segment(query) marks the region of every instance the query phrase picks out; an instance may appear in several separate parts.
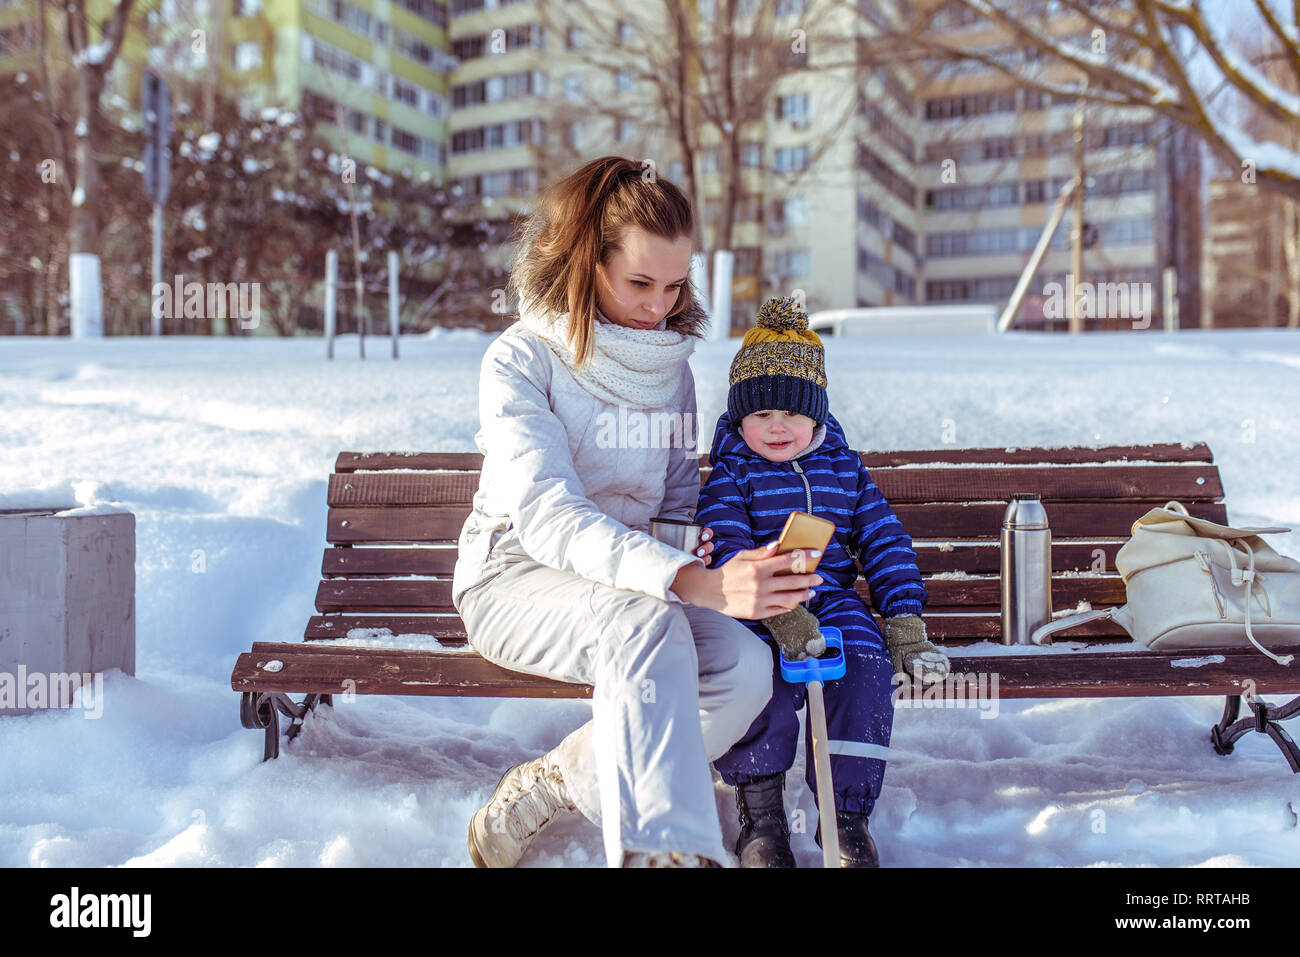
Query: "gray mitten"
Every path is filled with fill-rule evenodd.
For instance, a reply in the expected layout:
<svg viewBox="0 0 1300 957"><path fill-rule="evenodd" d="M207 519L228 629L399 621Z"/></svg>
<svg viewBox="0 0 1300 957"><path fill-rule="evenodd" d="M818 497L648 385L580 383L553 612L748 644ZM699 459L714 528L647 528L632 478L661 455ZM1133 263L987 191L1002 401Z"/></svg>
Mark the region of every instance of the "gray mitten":
<svg viewBox="0 0 1300 957"><path fill-rule="evenodd" d="M922 682L941 680L948 674L950 664L948 658L940 649L927 639L923 620L917 615L904 615L884 619L884 632L885 642L896 674L902 672L912 681L919 666Z"/></svg>
<svg viewBox="0 0 1300 957"><path fill-rule="evenodd" d="M787 659L791 661L802 660L822 654L826 648L825 638L820 631L818 619L801 604L796 607L763 621Z"/></svg>

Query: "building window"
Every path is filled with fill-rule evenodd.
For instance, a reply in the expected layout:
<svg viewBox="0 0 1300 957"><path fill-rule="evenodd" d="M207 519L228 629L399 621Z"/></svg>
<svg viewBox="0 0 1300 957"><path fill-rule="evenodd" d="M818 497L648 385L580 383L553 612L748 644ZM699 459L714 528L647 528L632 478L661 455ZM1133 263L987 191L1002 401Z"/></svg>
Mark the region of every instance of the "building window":
<svg viewBox="0 0 1300 957"><path fill-rule="evenodd" d="M581 99L582 91L582 78L580 74L575 73L564 76L564 93L566 100L573 101L577 101Z"/></svg>
<svg viewBox="0 0 1300 957"><path fill-rule="evenodd" d="M798 93L779 97L776 101L776 116L778 120L785 120L796 126L806 124L809 118L809 93Z"/></svg>
<svg viewBox="0 0 1300 957"><path fill-rule="evenodd" d="M574 122L569 125L566 137L569 148L576 151L582 150L582 124L579 122Z"/></svg>
<svg viewBox="0 0 1300 957"><path fill-rule="evenodd" d="M257 69L262 66L262 49L260 43L252 41L237 44L233 51L233 70L240 71Z"/></svg>
<svg viewBox="0 0 1300 957"><path fill-rule="evenodd" d="M445 28L448 20L446 5L436 0L396 0L404 8L435 24Z"/></svg>
<svg viewBox="0 0 1300 957"><path fill-rule="evenodd" d="M618 141L625 141L633 138L636 134L636 125L634 120L627 118L620 117L617 121L616 130L616 137Z"/></svg>
<svg viewBox="0 0 1300 957"><path fill-rule="evenodd" d="M392 133L392 143L393 147L419 156L421 151L420 142L420 137L404 129L394 126Z"/></svg>
<svg viewBox="0 0 1300 957"><path fill-rule="evenodd" d="M738 247L733 250L733 274L737 276L752 276L758 273L760 261L760 251L758 247Z"/></svg>
<svg viewBox="0 0 1300 957"><path fill-rule="evenodd" d="M410 106L418 108L420 98L417 88L394 77L392 87L393 99L399 102L403 102Z"/></svg>
<svg viewBox="0 0 1300 957"><path fill-rule="evenodd" d="M683 161L675 160L669 162L668 173L668 178L672 181L681 181L683 174Z"/></svg>
<svg viewBox="0 0 1300 957"><path fill-rule="evenodd" d="M262 0L235 0L234 5L234 15L237 17L250 17L258 15L262 9Z"/></svg>
<svg viewBox="0 0 1300 957"><path fill-rule="evenodd" d="M809 160L809 151L807 146L800 146L791 148L779 148L775 150L775 163L774 168L776 172L786 173L807 170Z"/></svg>
<svg viewBox="0 0 1300 957"><path fill-rule="evenodd" d="M301 108L304 116L312 120L330 123L336 122L336 105L335 101L308 88L304 88L302 93Z"/></svg>
<svg viewBox="0 0 1300 957"><path fill-rule="evenodd" d="M475 59L485 55L486 37L482 34L473 36L460 38L453 41L452 52L455 57L461 60Z"/></svg>
<svg viewBox="0 0 1300 957"><path fill-rule="evenodd" d="M779 276L783 279L805 277L810 274L810 251L805 249L781 251L775 254L774 268Z"/></svg>
<svg viewBox="0 0 1300 957"><path fill-rule="evenodd" d="M760 168L762 164L762 145L758 142L744 142L741 147L741 162L743 167L748 168Z"/></svg>
<svg viewBox="0 0 1300 957"><path fill-rule="evenodd" d="M628 68L620 68L616 75L616 91L621 93L632 91L634 84L633 72Z"/></svg>
<svg viewBox="0 0 1300 957"><path fill-rule="evenodd" d="M571 50L578 50L583 49L584 34L580 27L569 27L566 33L566 49Z"/></svg>
<svg viewBox="0 0 1300 957"><path fill-rule="evenodd" d="M629 45L633 43L635 39L635 31L633 25L630 20L620 20L618 24L618 37L621 44Z"/></svg>

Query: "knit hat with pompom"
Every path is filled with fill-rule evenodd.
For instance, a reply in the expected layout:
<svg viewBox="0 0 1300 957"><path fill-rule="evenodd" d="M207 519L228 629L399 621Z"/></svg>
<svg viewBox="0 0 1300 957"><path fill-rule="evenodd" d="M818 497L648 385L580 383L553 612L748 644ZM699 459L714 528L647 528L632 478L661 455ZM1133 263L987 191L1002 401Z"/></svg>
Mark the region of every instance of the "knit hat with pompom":
<svg viewBox="0 0 1300 957"><path fill-rule="evenodd" d="M737 430L744 416L763 410L781 410L809 416L820 426L828 414L823 344L817 334L809 330L807 314L794 297L767 299L759 309L755 327L747 332L730 368L727 407L730 425Z"/></svg>

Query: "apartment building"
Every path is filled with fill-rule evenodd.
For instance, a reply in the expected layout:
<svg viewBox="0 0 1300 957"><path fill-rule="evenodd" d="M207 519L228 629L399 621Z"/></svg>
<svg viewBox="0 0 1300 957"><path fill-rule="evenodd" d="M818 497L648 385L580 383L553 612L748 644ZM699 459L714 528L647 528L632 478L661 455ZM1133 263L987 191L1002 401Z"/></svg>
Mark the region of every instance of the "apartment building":
<svg viewBox="0 0 1300 957"><path fill-rule="evenodd" d="M358 162L441 180L445 172L450 73L454 64L448 49L446 4L438 0L164 0L139 7L110 81L112 92L138 105L142 70L152 66L167 75L204 80L218 89L233 92L246 107L300 110L320 122L325 137ZM35 66L35 0L0 0L0 72L29 71ZM91 18L107 16L111 0L92 0L88 5Z"/></svg>
<svg viewBox="0 0 1300 957"><path fill-rule="evenodd" d="M1291 286L1284 244L1278 239L1287 235L1285 220L1288 210L1253 183L1244 183L1238 175L1210 179L1208 186L1208 217L1211 224L1206 233L1204 248L1204 325L1219 328L1232 328L1248 326L1286 326L1289 317Z"/></svg>
<svg viewBox="0 0 1300 957"><path fill-rule="evenodd" d="M1041 232L1061 186L1076 173L1072 152L1077 103L1056 100L973 60L905 67L875 61L869 39L889 26L877 3L837 4L812 0L736 0L736 35L756 16L790 47L765 78L763 110L740 129L739 200L729 238L734 254L732 330L743 332L764 297L802 292L809 308L986 302L1004 306ZM134 72L148 59L189 56L194 70L207 63L251 105L296 106L337 126L330 134L349 156L385 169L407 169L451 187L456 218L485 228L465 232L496 268L508 267L513 219L531 209L537 190L588 159L608 153L653 159L664 176L685 185L682 157L653 79L666 63L655 59L672 35L661 5L642 7L623 0L205 0L162 0L149 43L123 59ZM1154 298L1153 325L1158 328L1163 269L1175 266L1183 326L1199 321L1199 146L1145 109L1083 106L1086 175L1084 281L1139 284ZM718 246L725 159L717 129L696 111L687 119L700 143L695 156L704 249ZM1067 212L1017 321L1025 328L1065 328L1065 319L1051 320L1045 289L1070 271L1071 214ZM948 6L934 27L971 48L991 47L1006 37L961 6ZM688 9L691 27L706 48L717 29L721 0L696 0ZM1064 14L1052 17L1052 30L1084 41L1092 25ZM0 0L0 30L21 30L13 11L31 0ZM207 29L209 55L186 50L193 29ZM1034 67L1033 50L1020 50L1019 66ZM1088 328L1117 327L1097 319Z"/></svg>
<svg viewBox="0 0 1300 957"><path fill-rule="evenodd" d="M1075 282L1136 284L1151 300L1151 328L1160 328L1164 267L1176 268L1182 325L1199 325L1200 153L1198 143L1147 109L1080 103L1025 87L992 67L968 59L932 69L918 93L923 154L917 168L925 246L922 297L928 303L1007 302L1064 185L1075 175L1075 124L1082 128L1085 184L1083 273ZM1069 320L1053 309L1045 288L1064 281L1071 268L1072 207L1058 228L1016 323L1020 328L1065 328ZM949 7L934 23L946 36L974 48L993 48L1007 37L963 7ZM1094 40L1092 23L1058 8L1049 29L1086 49ZM1127 316L1085 315L1085 329L1134 328ZM1015 52L1021 69L1034 69L1036 50L1023 47ZM1077 79L1060 70L1047 72L1047 79L1067 84Z"/></svg>

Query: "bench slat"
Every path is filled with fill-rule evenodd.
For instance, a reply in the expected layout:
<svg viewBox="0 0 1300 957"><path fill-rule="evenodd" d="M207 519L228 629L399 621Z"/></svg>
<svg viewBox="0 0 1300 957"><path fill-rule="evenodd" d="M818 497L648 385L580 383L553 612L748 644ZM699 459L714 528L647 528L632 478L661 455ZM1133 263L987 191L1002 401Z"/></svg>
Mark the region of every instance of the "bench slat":
<svg viewBox="0 0 1300 957"><path fill-rule="evenodd" d="M997 540L1006 505L1003 501L984 504L944 505L902 504L893 509L912 539L986 539ZM1043 503L1054 538L1129 538L1132 524L1151 508L1151 504L1097 502L1093 503L1054 503L1049 501ZM1217 503L1184 502L1190 514L1222 524L1226 523L1226 507Z"/></svg>
<svg viewBox="0 0 1300 957"><path fill-rule="evenodd" d="M877 469L871 472L872 479L891 504L966 501L1009 500L1015 492L1038 492L1044 501L1094 500L1150 502L1159 505L1172 499L1183 501L1211 501L1223 496L1217 466L1194 465L1093 466L1088 465L918 469L914 468Z"/></svg>
<svg viewBox="0 0 1300 957"><path fill-rule="evenodd" d="M947 448L943 449L868 451L860 453L866 467L935 463L1076 463L1118 461L1164 461L1213 462L1212 452L1204 442L1162 443L1133 446L1079 447ZM476 452L397 452L365 453L344 451L336 456L335 471L343 473L361 470L424 469L480 470L484 455ZM706 449L699 455L702 466L711 465Z"/></svg>
<svg viewBox="0 0 1300 957"><path fill-rule="evenodd" d="M453 547L388 546L332 547L325 549L321 567L322 577L352 577L406 575L452 575L458 553ZM931 539L913 539L919 569L925 575L955 571L998 574L1000 568L1000 551L995 542L942 542ZM1088 571L1097 563L1099 572L1114 568L1114 555L1126 540L1114 538L1087 542L1055 541L1052 548L1053 571Z"/></svg>
<svg viewBox="0 0 1300 957"><path fill-rule="evenodd" d="M304 631L304 640L344 637L352 628L387 628L395 635L406 634L431 635L444 644L463 644L467 640L462 620L457 616L388 615L376 613L370 614L313 615ZM982 611L927 609L925 617L928 636L942 643L958 643L975 640L1000 640L1000 612L995 608ZM1059 633L1064 639L1079 640L1102 638L1110 641L1129 640L1127 634L1116 624L1108 620L1090 622Z"/></svg>
<svg viewBox="0 0 1300 957"><path fill-rule="evenodd" d="M469 505L388 507L381 506L331 507L327 519L327 539L332 544L386 544L419 543L455 544L470 510ZM902 504L893 509L913 539L997 539L1006 502L965 504ZM1054 538L1128 538L1132 523L1152 507L1151 503L1078 502L1056 503L1044 502ZM1185 502L1191 515L1226 524L1226 508L1220 503Z"/></svg>
<svg viewBox="0 0 1300 957"><path fill-rule="evenodd" d="M232 673L232 688L237 691L275 690L294 693L365 694L579 698L591 696L592 687L539 678L503 669L470 651L438 653L255 642L251 651L241 654ZM998 675L998 698L1117 697L1160 695L1205 695L1240 694L1244 676L1249 676L1259 694L1300 692L1300 675L1254 652L1237 649L1210 649L1176 654L1136 651L952 657L953 675ZM944 689L951 697L965 697L969 684L952 681ZM1223 659L1191 667L1176 667L1173 662L1203 661L1217 655ZM282 669L272 673L258 667L258 662L282 661ZM991 680L984 686L991 693Z"/></svg>
<svg viewBox="0 0 1300 957"><path fill-rule="evenodd" d="M304 640L333 639L345 637L350 630L358 628L373 629L387 628L395 635L412 634L434 636L441 644L462 645L467 641L466 631L460 616L388 615L379 614L363 615L312 615L304 631Z"/></svg>
<svg viewBox="0 0 1300 957"><path fill-rule="evenodd" d="M326 577L343 576L351 577L401 575L453 575L458 550L453 547L338 547L326 549L322 559L321 574Z"/></svg>
<svg viewBox="0 0 1300 957"><path fill-rule="evenodd" d="M483 455L477 452L389 452L367 453L345 451L337 454L334 471L340 473L348 473L361 470L410 469L433 470L438 469L479 471L482 465Z"/></svg>
<svg viewBox="0 0 1300 957"><path fill-rule="evenodd" d="M1000 574L1000 548L996 542L942 542L931 539L912 539L918 568L926 576L938 573L958 571L974 574ZM1106 541L1097 540L1087 542L1053 541L1051 551L1053 572L1090 571L1096 563L1098 573L1114 569L1114 556L1126 540L1112 539Z"/></svg>
<svg viewBox="0 0 1300 957"><path fill-rule="evenodd" d="M325 613L368 612L400 613L405 612L433 612L456 613L452 601L452 581L448 579L368 579L354 580L331 578L319 582L315 603L316 610ZM977 578L929 579L925 581L929 601L927 609L956 608L970 606L1000 606L1000 579L994 575ZM1057 577L1053 579L1052 592L1054 607L1073 606L1082 600L1095 604L1122 604L1126 599L1123 581L1118 575ZM859 578L853 588L869 604L870 594L866 581Z"/></svg>
<svg viewBox="0 0 1300 957"><path fill-rule="evenodd" d="M891 504L1009 500L1015 492L1036 491L1048 501L1084 500L1136 501L1160 504L1172 499L1184 501L1215 501L1223 496L1217 466L1198 464L1103 466L1099 465L921 468L879 468L872 471L872 479ZM480 472L383 473L337 474L330 476L327 499L330 506L380 505L385 506L470 505L478 486Z"/></svg>
<svg viewBox="0 0 1300 957"><path fill-rule="evenodd" d="M1204 442L1162 443L1134 446L1080 447L955 448L890 451L865 451L860 453L866 468L939 463L996 463L1019 464L1048 463L1067 464L1124 461L1173 462L1213 462L1212 452Z"/></svg>
<svg viewBox="0 0 1300 957"><path fill-rule="evenodd" d="M505 669L470 651L450 652L412 651L367 648L325 647L315 644L254 643L252 651L240 654L231 676L234 691L274 690L288 693L383 694L518 697L575 698L591 697L591 686L542 679ZM270 672L258 667L258 663L277 659L284 664L280 671Z"/></svg>

